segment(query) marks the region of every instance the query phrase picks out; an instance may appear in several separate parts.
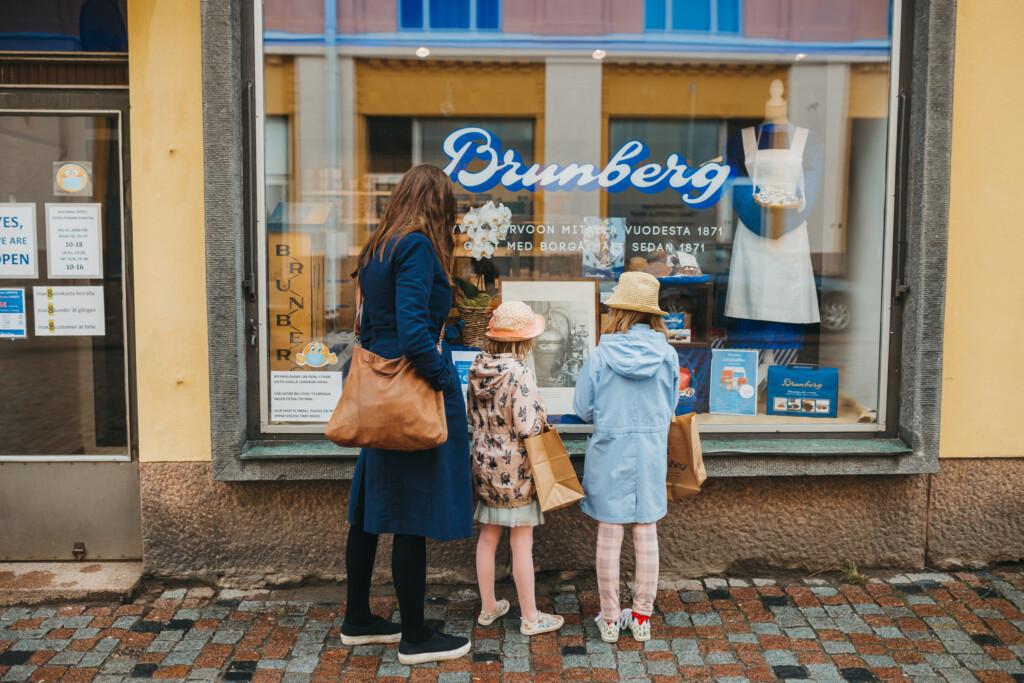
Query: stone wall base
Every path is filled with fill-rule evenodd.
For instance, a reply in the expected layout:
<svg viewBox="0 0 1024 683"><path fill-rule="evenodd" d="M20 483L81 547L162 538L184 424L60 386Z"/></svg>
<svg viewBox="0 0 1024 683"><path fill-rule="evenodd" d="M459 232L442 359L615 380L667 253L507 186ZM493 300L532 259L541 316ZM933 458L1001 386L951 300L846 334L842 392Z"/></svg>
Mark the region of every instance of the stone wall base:
<svg viewBox="0 0 1024 683"><path fill-rule="evenodd" d="M930 476L798 477L719 479L709 481L700 496L671 505L669 515L659 524L662 576L667 579L782 569L820 571L853 562L860 567L950 568L1024 559L1024 499L1018 488L1024 477L1024 460L943 460L941 474ZM148 574L236 587L293 584L306 581L339 581L345 578L344 549L349 483L324 481L232 483L213 482L208 463L141 463L144 565ZM535 533L536 570L592 570L597 525L575 508L548 514L548 522ZM438 582L474 580L474 540L428 544L429 577ZM379 551L378 571L387 579L390 552L386 536ZM623 564L628 576L631 552L628 532ZM499 552L499 567L507 563L507 545Z"/></svg>

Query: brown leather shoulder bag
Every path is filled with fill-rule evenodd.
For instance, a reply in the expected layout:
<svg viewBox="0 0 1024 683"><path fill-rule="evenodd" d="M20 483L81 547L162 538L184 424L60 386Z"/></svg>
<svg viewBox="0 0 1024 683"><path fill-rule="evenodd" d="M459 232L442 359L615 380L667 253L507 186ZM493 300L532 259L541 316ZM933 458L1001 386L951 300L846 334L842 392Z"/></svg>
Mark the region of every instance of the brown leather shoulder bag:
<svg viewBox="0 0 1024 683"><path fill-rule="evenodd" d="M356 340L348 374L344 382L341 396L325 430L326 437L341 446L374 448L399 451L415 451L435 448L447 442L448 432L442 392L436 391L417 371L408 358L386 359L365 349L359 341L362 301L360 285L356 282L357 309L355 326ZM438 341L439 353L444 333L443 325Z"/></svg>

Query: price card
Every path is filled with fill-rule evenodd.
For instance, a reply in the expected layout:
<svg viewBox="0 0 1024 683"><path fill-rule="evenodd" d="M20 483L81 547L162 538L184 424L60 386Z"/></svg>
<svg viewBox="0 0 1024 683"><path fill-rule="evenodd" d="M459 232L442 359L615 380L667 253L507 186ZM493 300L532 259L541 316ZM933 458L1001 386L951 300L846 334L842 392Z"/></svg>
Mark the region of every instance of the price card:
<svg viewBox="0 0 1024 683"><path fill-rule="evenodd" d="M102 258L101 204L96 203L46 203L46 229L48 272L51 279L99 279L103 277Z"/></svg>

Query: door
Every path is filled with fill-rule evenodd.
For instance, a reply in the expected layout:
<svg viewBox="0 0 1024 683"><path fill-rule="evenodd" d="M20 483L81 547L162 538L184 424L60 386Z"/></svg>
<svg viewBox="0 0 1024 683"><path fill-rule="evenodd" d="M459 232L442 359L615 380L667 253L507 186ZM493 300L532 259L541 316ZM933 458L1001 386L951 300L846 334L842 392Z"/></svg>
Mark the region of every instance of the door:
<svg viewBox="0 0 1024 683"><path fill-rule="evenodd" d="M141 558L140 511L132 365L127 90L23 90L0 91L0 435L0 560L109 560Z"/></svg>

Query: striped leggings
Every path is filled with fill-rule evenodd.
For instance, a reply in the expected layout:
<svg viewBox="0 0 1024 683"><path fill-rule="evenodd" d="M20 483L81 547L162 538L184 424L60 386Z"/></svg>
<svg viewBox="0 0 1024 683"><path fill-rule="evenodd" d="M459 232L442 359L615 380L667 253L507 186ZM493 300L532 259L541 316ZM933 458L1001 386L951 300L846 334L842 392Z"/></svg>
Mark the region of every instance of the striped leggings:
<svg viewBox="0 0 1024 683"><path fill-rule="evenodd" d="M596 567L602 617L610 622L619 618L620 613L619 591L620 581L620 557L625 525L600 522L598 528ZM635 551L636 587L634 594L633 612L648 616L652 614L659 573L659 553L656 523L633 525L633 538Z"/></svg>

